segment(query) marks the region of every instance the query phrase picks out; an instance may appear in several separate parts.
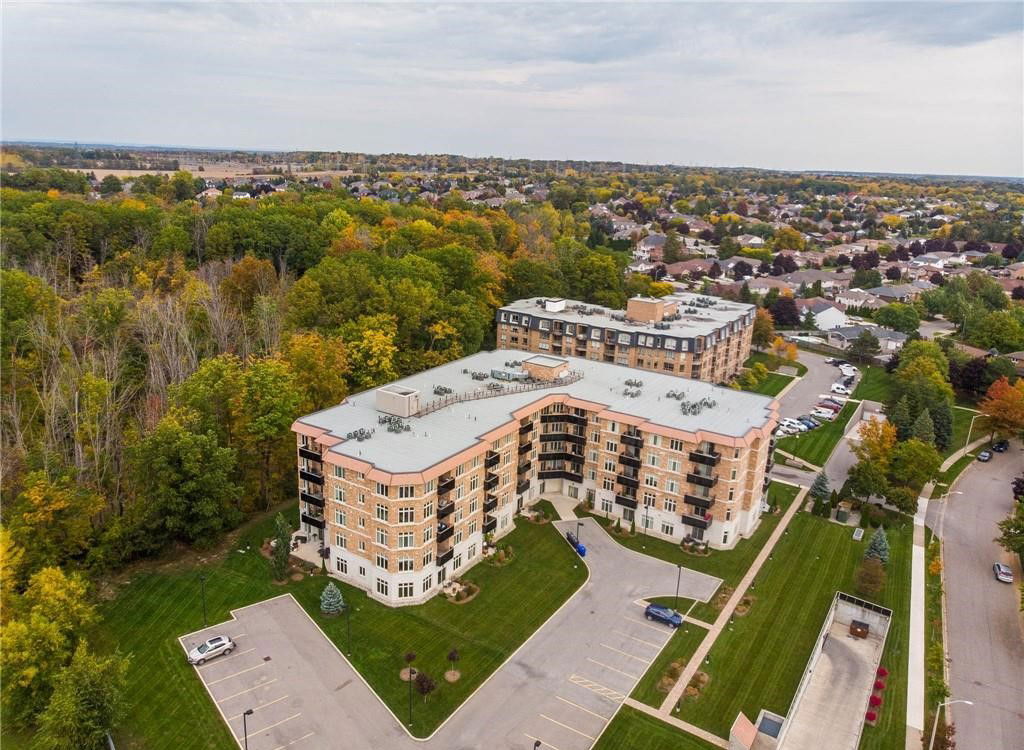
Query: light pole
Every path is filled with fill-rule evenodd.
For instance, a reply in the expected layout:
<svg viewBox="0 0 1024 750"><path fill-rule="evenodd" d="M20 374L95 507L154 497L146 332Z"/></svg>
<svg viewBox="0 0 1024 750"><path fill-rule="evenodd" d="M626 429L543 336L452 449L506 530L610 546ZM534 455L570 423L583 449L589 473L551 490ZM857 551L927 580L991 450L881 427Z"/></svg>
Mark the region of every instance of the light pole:
<svg viewBox="0 0 1024 750"><path fill-rule="evenodd" d="M244 750L248 750L248 746L247 721L247 717L253 714L254 710L250 708L246 710L243 714L243 724L244 746Z"/></svg>
<svg viewBox="0 0 1024 750"><path fill-rule="evenodd" d="M677 564L677 580L675 594L674 605L674 609L678 612L678 595L680 583L681 573L682 564Z"/></svg>
<svg viewBox="0 0 1024 750"><path fill-rule="evenodd" d="M351 655L351 638L350 615L350 606L347 602L344 606L344 610L346 619L347 643L347 650L349 655Z"/></svg>
<svg viewBox="0 0 1024 750"><path fill-rule="evenodd" d="M533 746L533 750L539 750L542 744L542 740L536 740Z"/></svg>
<svg viewBox="0 0 1024 750"><path fill-rule="evenodd" d="M415 670L413 666L413 663L416 658L416 654L412 652L408 652L405 656L405 660L407 664L407 673L409 685L409 715L408 724L411 728L413 721L413 686Z"/></svg>
<svg viewBox="0 0 1024 750"><path fill-rule="evenodd" d="M205 593L205 582L207 577L205 573L199 573L199 579L201 586L201 594L203 614L203 622L204 628L207 627L207 611Z"/></svg>
<svg viewBox="0 0 1024 750"><path fill-rule="evenodd" d="M577 523L576 530L577 543L581 544L581 537L580 530L582 526L582 521L578 521Z"/></svg>
<svg viewBox="0 0 1024 750"><path fill-rule="evenodd" d="M967 435L965 439L964 448L966 449L970 442L971 437L973 430L974 421L978 418L985 415L979 413L972 417Z"/></svg>
<svg viewBox="0 0 1024 750"><path fill-rule="evenodd" d="M933 750L938 719L940 710L944 707L954 704L960 703L968 705L973 705L973 702L968 700L953 700L937 704L929 745L929 750Z"/></svg>

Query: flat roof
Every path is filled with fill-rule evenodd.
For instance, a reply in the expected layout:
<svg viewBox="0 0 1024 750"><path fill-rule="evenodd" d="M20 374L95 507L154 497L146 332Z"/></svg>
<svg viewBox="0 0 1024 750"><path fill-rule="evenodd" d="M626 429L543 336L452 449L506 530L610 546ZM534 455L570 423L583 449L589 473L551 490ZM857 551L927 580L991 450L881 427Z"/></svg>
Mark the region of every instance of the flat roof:
<svg viewBox="0 0 1024 750"><path fill-rule="evenodd" d="M662 322L669 327L655 328L653 323L614 319L611 315L624 316L625 310L604 307L573 300L538 297L522 299L502 306L501 310L534 316L538 318L555 319L571 323L621 330L640 331L647 330L663 334L667 332L683 338L706 335L719 330L728 324L741 319L755 310L754 305L688 292L676 292L660 299L666 302L675 302L678 306L679 319ZM564 302L565 308L559 312L547 311L544 301L555 301ZM655 298L643 298L649 301Z"/></svg>
<svg viewBox="0 0 1024 750"><path fill-rule="evenodd" d="M330 448L330 452L363 460L391 473L420 472L476 444L482 436L513 419L512 413L551 394L564 394L602 404L610 410L637 416L655 424L691 432L703 430L729 437L743 437L753 428L763 427L773 416L772 397L720 387L701 381L568 356L561 358L571 370L583 373L580 379L536 390L514 392L450 404L424 415L405 419L411 430L391 433L378 419L384 414L376 409L375 388L353 395L339 405L299 418L300 423L322 429L344 439L348 433L361 429L374 431L372 437L363 440L349 439ZM435 387L450 388L455 394L496 392L516 385L490 377L474 380L473 374L519 370L525 354L517 350L498 350L478 353L408 377L389 385L419 390L421 407L440 397L434 394ZM698 414L683 414L682 405L668 393L684 393L687 403L709 399ZM627 386L625 380L642 380L643 387Z"/></svg>

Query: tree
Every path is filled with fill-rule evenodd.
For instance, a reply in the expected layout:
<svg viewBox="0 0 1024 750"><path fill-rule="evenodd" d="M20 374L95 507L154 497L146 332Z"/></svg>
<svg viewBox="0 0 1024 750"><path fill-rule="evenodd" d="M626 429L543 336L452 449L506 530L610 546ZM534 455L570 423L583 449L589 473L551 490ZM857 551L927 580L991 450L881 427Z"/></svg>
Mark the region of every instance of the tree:
<svg viewBox="0 0 1024 750"><path fill-rule="evenodd" d="M448 653L447 658L449 662L451 670L454 671L457 663L461 657L459 651L454 648Z"/></svg>
<svg viewBox="0 0 1024 750"><path fill-rule="evenodd" d="M37 741L44 750L102 750L107 747L106 736L124 716L129 659L116 654L105 657L91 654L85 642L79 644L69 665L62 670L55 681L53 693L44 711L40 714Z"/></svg>
<svg viewBox="0 0 1024 750"><path fill-rule="evenodd" d="M271 555L271 566L274 578L279 581L283 581L286 577L289 565L291 534L291 528L288 522L282 514L278 513L275 518L275 528L273 538L274 543Z"/></svg>
<svg viewBox="0 0 1024 750"><path fill-rule="evenodd" d="M436 682L428 675L422 671L418 671L415 677L415 686L417 691L423 698L425 703L429 694L436 689Z"/></svg>
<svg viewBox="0 0 1024 750"><path fill-rule="evenodd" d="M935 434L933 422L928 409L923 409L918 416L913 425L911 431L911 435L915 438L925 443L930 445L935 443Z"/></svg>
<svg viewBox="0 0 1024 750"><path fill-rule="evenodd" d="M917 492L934 476L942 462L942 458L934 446L914 437L898 443L893 450L889 474L891 483L908 487Z"/></svg>
<svg viewBox="0 0 1024 750"><path fill-rule="evenodd" d="M883 468L875 464L861 460L851 468L848 477L849 487L852 492L859 497L884 496L889 488L885 472Z"/></svg>
<svg viewBox="0 0 1024 750"><path fill-rule="evenodd" d="M831 490L827 476L825 472L821 471L816 477L809 491L810 495L819 501L823 500L829 496Z"/></svg>
<svg viewBox="0 0 1024 750"><path fill-rule="evenodd" d="M879 526L872 535L864 555L865 558L873 558L878 560L884 565L888 563L890 554L890 550L887 536L883 527Z"/></svg>
<svg viewBox="0 0 1024 750"><path fill-rule="evenodd" d="M979 404L979 410L984 414L987 427L995 434L1003 438L1012 438L1024 432L1024 377L1011 386L1007 377L1002 377L990 386L985 397Z"/></svg>
<svg viewBox="0 0 1024 750"><path fill-rule="evenodd" d="M892 281L898 281L902 278L902 274L900 269L897 265L893 265L886 269L885 274L886 278Z"/></svg>
<svg viewBox="0 0 1024 750"><path fill-rule="evenodd" d="M733 278L737 280L741 280L753 274L753 269L751 265L745 261L737 261L732 270ZM749 293L749 287L747 287L748 291Z"/></svg>
<svg viewBox="0 0 1024 750"><path fill-rule="evenodd" d="M904 440L911 436L914 423L910 414L909 401L907 397L903 395L895 404L888 415L889 420L896 428L898 439Z"/></svg>
<svg viewBox="0 0 1024 750"><path fill-rule="evenodd" d="M877 558L864 558L860 564L855 575L855 588L860 595L867 596L875 596L881 591L885 584L886 576L882 563Z"/></svg>
<svg viewBox="0 0 1024 750"><path fill-rule="evenodd" d="M758 308L755 315L752 333L752 343L755 348L759 350L763 350L769 346L775 336L774 324L774 320L771 314L766 310L762 308Z"/></svg>
<svg viewBox="0 0 1024 750"><path fill-rule="evenodd" d="M874 316L874 321L883 326L908 334L918 331L920 323L920 318L916 310L913 306L901 303L893 303L878 310Z"/></svg>
<svg viewBox="0 0 1024 750"><path fill-rule="evenodd" d="M789 296L780 296L772 306L770 310L775 326L791 327L795 327L799 326L801 321L799 310L794 299Z"/></svg>
<svg viewBox="0 0 1024 750"><path fill-rule="evenodd" d="M942 401L933 407L930 411L933 423L935 438L935 445L940 451L944 451L950 446L952 438L953 423L952 410L948 401Z"/></svg>
<svg viewBox="0 0 1024 750"><path fill-rule="evenodd" d="M295 383L302 396L299 408L302 413L317 411L341 402L348 393L346 378L349 370L345 347L340 338L324 336L317 332L298 332L290 335L283 343L281 353L293 375Z"/></svg>
<svg viewBox="0 0 1024 750"><path fill-rule="evenodd" d="M882 279L880 273L874 269L860 269L855 271L850 283L851 288L862 289L870 289L878 287L882 285Z"/></svg>
<svg viewBox="0 0 1024 750"><path fill-rule="evenodd" d="M122 182L115 174L107 174L100 183L99 190L100 194L104 196L110 196L122 192L123 188Z"/></svg>
<svg viewBox="0 0 1024 750"><path fill-rule="evenodd" d="M851 342L847 350L849 354L855 361L866 362L871 360L879 354L880 350L879 340L868 330L864 330Z"/></svg>
<svg viewBox="0 0 1024 750"><path fill-rule="evenodd" d="M344 610L345 606L342 594L340 590L333 581L327 584L322 593L320 599L320 604L321 612L328 615L335 615L340 613Z"/></svg>
<svg viewBox="0 0 1024 750"><path fill-rule="evenodd" d="M716 260L712 265L708 271L708 276L713 279L720 278L723 272L720 266Z"/></svg>
<svg viewBox="0 0 1024 750"><path fill-rule="evenodd" d="M680 253L682 246L676 231L671 228L667 233L665 241L662 248L663 256L663 260L666 264L670 264L678 262L680 258Z"/></svg>

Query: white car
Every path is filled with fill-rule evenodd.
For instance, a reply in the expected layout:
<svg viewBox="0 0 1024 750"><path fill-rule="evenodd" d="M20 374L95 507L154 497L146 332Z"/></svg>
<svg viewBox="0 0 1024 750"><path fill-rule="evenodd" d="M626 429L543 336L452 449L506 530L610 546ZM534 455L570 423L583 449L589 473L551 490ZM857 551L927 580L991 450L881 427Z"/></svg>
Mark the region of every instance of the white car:
<svg viewBox="0 0 1024 750"><path fill-rule="evenodd" d="M226 655L231 653L235 646L234 642L228 636L218 635L208 639L191 650L188 654L188 660L190 664L201 665L210 659L220 655Z"/></svg>
<svg viewBox="0 0 1024 750"><path fill-rule="evenodd" d="M814 417L830 421L835 420L835 412L824 408L816 408L810 412L811 416Z"/></svg>
<svg viewBox="0 0 1024 750"><path fill-rule="evenodd" d="M800 432L804 432L809 429L806 425L792 418L784 418L781 423L783 427Z"/></svg>
<svg viewBox="0 0 1024 750"><path fill-rule="evenodd" d="M844 395L850 395L851 393L850 389L847 388L841 384L837 383L831 386L831 392L835 394Z"/></svg>

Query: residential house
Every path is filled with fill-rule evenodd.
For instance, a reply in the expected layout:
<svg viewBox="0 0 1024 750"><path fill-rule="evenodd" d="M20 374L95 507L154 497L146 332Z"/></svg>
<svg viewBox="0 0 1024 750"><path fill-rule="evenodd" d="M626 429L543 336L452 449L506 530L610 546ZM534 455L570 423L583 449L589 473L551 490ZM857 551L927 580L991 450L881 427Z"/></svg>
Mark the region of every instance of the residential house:
<svg viewBox="0 0 1024 750"><path fill-rule="evenodd" d="M806 299L799 299L795 300L802 319L809 310L815 322L815 327L820 330L825 331L848 326L850 322L842 306L832 301L817 297Z"/></svg>
<svg viewBox="0 0 1024 750"><path fill-rule="evenodd" d="M882 327L859 325L854 325L833 329L827 332L827 343L837 348L844 350L865 331L869 331L878 339L881 353L886 354L898 351L902 348L907 339L907 335L901 332Z"/></svg>

